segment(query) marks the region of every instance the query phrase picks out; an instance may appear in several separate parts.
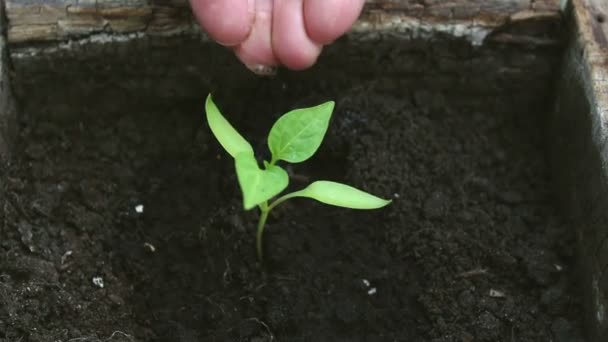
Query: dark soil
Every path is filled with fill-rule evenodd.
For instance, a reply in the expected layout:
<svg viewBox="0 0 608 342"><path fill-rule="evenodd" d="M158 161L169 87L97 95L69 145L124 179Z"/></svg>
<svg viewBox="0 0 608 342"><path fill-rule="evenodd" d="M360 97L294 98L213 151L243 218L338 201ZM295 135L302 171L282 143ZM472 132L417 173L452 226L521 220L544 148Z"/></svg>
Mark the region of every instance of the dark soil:
<svg viewBox="0 0 608 342"><path fill-rule="evenodd" d="M244 212L231 161L213 138L203 120L203 90L197 100L136 98L118 88L94 89L77 100L58 89L24 102L25 114L17 160L6 172L3 185L6 197L0 234L0 341L436 341L581 341L580 300L575 281L574 232L554 208L543 148L542 118L516 113L455 111L431 93L392 94L364 84L349 90L283 88L272 81L260 81L248 95L230 98L230 92L217 92L218 104L243 134L264 153L265 135L276 117L290 108L336 99L337 107L326 139L316 157L291 169L294 189L320 178L342 181L394 200L391 206L375 211L350 211L300 199L280 207L269 221L265 238L266 265L257 264L254 243L257 212Z"/></svg>

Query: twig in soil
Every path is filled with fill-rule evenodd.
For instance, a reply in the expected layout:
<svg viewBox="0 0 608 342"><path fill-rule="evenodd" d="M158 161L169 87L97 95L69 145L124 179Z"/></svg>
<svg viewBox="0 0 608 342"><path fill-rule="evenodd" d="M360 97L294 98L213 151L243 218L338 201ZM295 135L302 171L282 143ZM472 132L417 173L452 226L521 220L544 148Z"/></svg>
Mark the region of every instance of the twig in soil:
<svg viewBox="0 0 608 342"><path fill-rule="evenodd" d="M101 342L102 340L95 336L83 336L81 337L73 338L67 341L68 342L83 342L85 341L90 342ZM130 335L121 331L116 330L106 339L102 341L109 341L113 340L115 336L119 334L131 341L133 341L133 337Z"/></svg>
<svg viewBox="0 0 608 342"><path fill-rule="evenodd" d="M33 282L32 285L42 286L49 287L53 287L61 290L62 289L61 284L57 282L58 283L42 282Z"/></svg>
<svg viewBox="0 0 608 342"><path fill-rule="evenodd" d="M275 341L274 336L268 325L264 322L257 318L253 317L252 318L248 318L247 321L253 321L263 326L266 330L269 335L270 339L270 341Z"/></svg>
<svg viewBox="0 0 608 342"><path fill-rule="evenodd" d="M226 268L223 274L223 281L225 285L228 285L231 281L232 280L231 271L230 265L227 259L225 259Z"/></svg>
<svg viewBox="0 0 608 342"><path fill-rule="evenodd" d="M461 277L466 278L480 275L484 275L488 273L488 269L478 268L469 271L463 272L457 275L459 277Z"/></svg>
<svg viewBox="0 0 608 342"><path fill-rule="evenodd" d="M106 341L111 340L113 339L115 335L119 334L123 336L124 337L128 338L129 340L133 341L133 340L132 336L121 331L114 331L108 339L106 339Z"/></svg>
<svg viewBox="0 0 608 342"><path fill-rule="evenodd" d="M223 306L219 304L218 304L211 299L211 297L206 297L205 300L210 303L210 304L215 306L220 309L220 310L225 317L226 315L226 313Z"/></svg>
<svg viewBox="0 0 608 342"><path fill-rule="evenodd" d="M97 337L93 336L83 336L81 337L73 338L67 341L70 342L79 342L86 341L95 342L100 341Z"/></svg>

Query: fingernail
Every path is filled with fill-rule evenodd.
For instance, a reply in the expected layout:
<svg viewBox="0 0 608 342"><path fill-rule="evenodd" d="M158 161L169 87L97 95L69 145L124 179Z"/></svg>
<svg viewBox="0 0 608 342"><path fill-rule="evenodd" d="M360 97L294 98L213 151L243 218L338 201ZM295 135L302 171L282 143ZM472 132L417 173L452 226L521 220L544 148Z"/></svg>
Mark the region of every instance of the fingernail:
<svg viewBox="0 0 608 342"><path fill-rule="evenodd" d="M219 40L216 40L215 42L220 45L224 47L231 48L232 48L239 45L241 43L239 42L223 42Z"/></svg>
<svg viewBox="0 0 608 342"><path fill-rule="evenodd" d="M247 68L257 75L262 76L272 76L276 75L278 68L275 66L271 66L258 64L254 64L252 65L246 65Z"/></svg>

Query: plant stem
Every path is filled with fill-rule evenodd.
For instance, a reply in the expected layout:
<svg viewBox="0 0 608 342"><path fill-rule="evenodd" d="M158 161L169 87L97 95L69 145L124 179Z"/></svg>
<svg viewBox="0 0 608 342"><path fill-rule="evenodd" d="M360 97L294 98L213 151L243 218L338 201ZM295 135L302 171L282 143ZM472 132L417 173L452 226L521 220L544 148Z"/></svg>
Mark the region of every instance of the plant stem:
<svg viewBox="0 0 608 342"><path fill-rule="evenodd" d="M303 191L296 191L285 195L279 198L269 205L268 206L268 202L264 202L259 205L260 215L257 228L256 241L256 246L258 258L262 263L263 257L263 250L262 246L263 234L266 222L270 211L278 205L291 198L300 196Z"/></svg>
<svg viewBox="0 0 608 342"><path fill-rule="evenodd" d="M260 216L257 228L256 241L256 246L258 257L260 261L261 262L263 258L262 243L263 234L266 221L270 210L268 209L267 205L265 205L260 207Z"/></svg>
<svg viewBox="0 0 608 342"><path fill-rule="evenodd" d="M290 193L283 196L277 199L272 203L268 206L268 211L272 210L274 208L280 204L284 202L289 199L300 196L301 195L301 191L296 191L291 193Z"/></svg>
<svg viewBox="0 0 608 342"><path fill-rule="evenodd" d="M272 166L274 166L278 161L279 160L274 157L276 156L272 156L270 164Z"/></svg>

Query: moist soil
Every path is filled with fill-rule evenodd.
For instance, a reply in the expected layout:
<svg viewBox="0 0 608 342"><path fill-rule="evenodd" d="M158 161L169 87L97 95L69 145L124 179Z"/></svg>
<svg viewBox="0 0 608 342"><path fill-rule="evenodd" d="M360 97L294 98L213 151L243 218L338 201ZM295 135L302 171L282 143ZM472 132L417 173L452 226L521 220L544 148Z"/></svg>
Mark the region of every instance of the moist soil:
<svg viewBox="0 0 608 342"><path fill-rule="evenodd" d="M95 88L76 97L60 87L49 86L24 101L20 141L14 163L4 171L0 251L0 341L465 341L582 341L581 298L578 292L573 229L555 208L543 146L547 138L539 128L545 113L455 110L429 92L389 92L365 83L341 92L322 84L315 90L263 79L239 95L218 91L215 99L228 118L253 144L262 159L267 151L264 138L276 118L289 109L336 100L336 109L324 143L312 160L288 167L295 190L318 178L341 181L394 201L381 210L357 211L326 206L312 200L296 199L278 208L269 219L264 241L265 261L261 266L255 256L256 211L243 211L232 161L213 138L203 119L204 90L198 99L138 97L114 87Z"/></svg>

